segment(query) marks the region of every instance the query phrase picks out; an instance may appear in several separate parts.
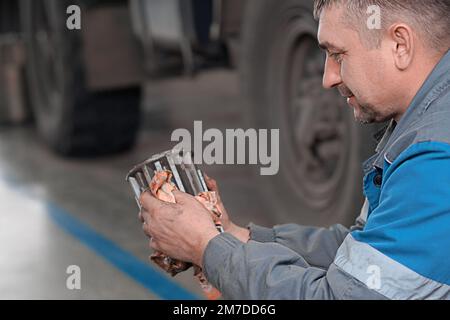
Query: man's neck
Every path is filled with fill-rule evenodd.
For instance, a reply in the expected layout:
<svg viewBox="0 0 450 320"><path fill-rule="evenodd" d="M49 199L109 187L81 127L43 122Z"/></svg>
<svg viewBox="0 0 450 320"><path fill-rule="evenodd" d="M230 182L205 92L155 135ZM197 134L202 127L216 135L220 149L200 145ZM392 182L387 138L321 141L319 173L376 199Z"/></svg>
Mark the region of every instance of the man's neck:
<svg viewBox="0 0 450 320"><path fill-rule="evenodd" d="M422 59L411 66L409 74L405 74L405 78L409 81L407 87L402 90L404 93L399 99L401 108L399 113L394 117L395 121L398 123L402 117L406 112L410 106L413 100L420 90L434 69L438 64L445 54L441 54L433 57L427 57L426 59Z"/></svg>

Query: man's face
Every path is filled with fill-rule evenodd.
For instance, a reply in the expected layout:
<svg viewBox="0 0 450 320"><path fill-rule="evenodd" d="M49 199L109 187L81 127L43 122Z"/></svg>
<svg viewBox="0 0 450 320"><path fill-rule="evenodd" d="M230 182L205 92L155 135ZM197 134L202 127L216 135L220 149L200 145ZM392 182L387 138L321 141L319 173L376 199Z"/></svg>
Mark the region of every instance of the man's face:
<svg viewBox="0 0 450 320"><path fill-rule="evenodd" d="M348 104L353 108L355 117L359 121L363 123L383 122L394 118L396 114L394 103L396 98L396 71L392 61L392 55L388 49L382 46L376 49L370 49L364 46L356 28L351 28L343 22L343 8L334 6L323 11L319 23L318 38L319 44L327 53L323 83L324 88L337 88L342 95L347 98Z"/></svg>

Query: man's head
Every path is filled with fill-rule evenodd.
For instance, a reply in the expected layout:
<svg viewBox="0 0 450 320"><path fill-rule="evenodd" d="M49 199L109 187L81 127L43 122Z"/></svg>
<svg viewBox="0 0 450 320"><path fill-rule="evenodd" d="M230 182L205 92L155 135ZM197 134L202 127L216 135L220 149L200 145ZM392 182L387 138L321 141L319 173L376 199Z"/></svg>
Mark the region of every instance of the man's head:
<svg viewBox="0 0 450 320"><path fill-rule="evenodd" d="M382 122L393 118L399 120L431 71L440 59L450 48L450 0L315 0L315 16L319 21L318 41L327 54L323 84L327 88L338 88L341 94L349 99L349 103L354 109L355 117L363 123Z"/></svg>

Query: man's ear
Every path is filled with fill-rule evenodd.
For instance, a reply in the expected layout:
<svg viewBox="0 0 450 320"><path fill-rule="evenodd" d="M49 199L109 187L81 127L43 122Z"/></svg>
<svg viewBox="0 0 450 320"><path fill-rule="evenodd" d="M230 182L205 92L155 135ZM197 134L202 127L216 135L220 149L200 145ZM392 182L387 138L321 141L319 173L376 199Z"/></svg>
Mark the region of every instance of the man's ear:
<svg viewBox="0 0 450 320"><path fill-rule="evenodd" d="M411 64L414 56L415 46L413 33L411 28L405 24L400 23L392 25L389 29L389 35L393 41L393 45L392 52L395 65L398 69L402 71L407 69Z"/></svg>

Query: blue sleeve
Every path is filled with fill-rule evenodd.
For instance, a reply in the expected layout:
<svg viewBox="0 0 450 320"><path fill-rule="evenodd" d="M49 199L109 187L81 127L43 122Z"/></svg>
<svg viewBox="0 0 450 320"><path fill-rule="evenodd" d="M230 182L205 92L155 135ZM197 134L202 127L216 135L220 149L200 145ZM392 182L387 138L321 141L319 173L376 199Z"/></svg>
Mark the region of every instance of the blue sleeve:
<svg viewBox="0 0 450 320"><path fill-rule="evenodd" d="M355 241L366 244L384 256L387 264L406 268L402 274L410 271L418 278L423 277L423 281L431 281L438 285L450 285L450 144L435 142L421 142L410 147L399 156L392 164L386 163L380 197L379 205L373 209L363 231L356 231L351 234ZM390 270L382 261L381 267Z"/></svg>
<svg viewBox="0 0 450 320"><path fill-rule="evenodd" d="M372 208L364 230L349 233L337 251L334 261L327 270L311 266L302 256L286 247L274 242L262 243L251 241L245 244L226 234L222 234L210 241L204 255L204 270L207 277L227 298L240 299L450 299L450 234L450 144L426 142L414 145L405 151L391 164L386 163L378 205Z"/></svg>

